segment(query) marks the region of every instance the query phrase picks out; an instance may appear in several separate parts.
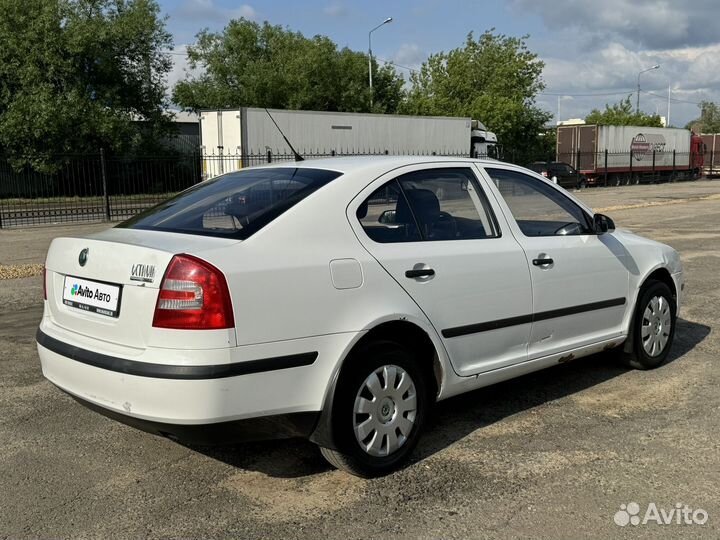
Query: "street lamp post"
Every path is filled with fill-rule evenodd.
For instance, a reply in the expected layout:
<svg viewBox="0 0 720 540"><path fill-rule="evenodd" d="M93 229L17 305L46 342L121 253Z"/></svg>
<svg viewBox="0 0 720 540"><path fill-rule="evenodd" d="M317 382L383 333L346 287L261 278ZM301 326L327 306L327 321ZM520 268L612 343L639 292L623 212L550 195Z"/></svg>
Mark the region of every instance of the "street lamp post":
<svg viewBox="0 0 720 540"><path fill-rule="evenodd" d="M637 87L636 110L636 114L639 114L640 92L641 91L640 86L640 77L643 73L660 68L660 64L656 64L656 65L641 71L638 73L637 82Z"/></svg>
<svg viewBox="0 0 720 540"><path fill-rule="evenodd" d="M373 104L373 90L372 67L372 53L371 36L374 31L378 29L384 25L389 23L393 21L393 17L389 17L381 23L369 31L368 36L369 50L368 48L369 56L369 77L370 99L370 103L371 109Z"/></svg>

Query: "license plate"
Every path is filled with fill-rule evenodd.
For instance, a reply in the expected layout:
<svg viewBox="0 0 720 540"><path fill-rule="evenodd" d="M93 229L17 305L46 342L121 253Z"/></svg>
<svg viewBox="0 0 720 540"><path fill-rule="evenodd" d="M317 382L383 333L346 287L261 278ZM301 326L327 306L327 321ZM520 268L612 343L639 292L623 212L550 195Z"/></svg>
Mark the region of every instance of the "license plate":
<svg viewBox="0 0 720 540"><path fill-rule="evenodd" d="M120 308L121 286L79 278L71 276L65 276L64 280L63 297L63 303L68 306L86 311L95 313L111 317L118 317Z"/></svg>

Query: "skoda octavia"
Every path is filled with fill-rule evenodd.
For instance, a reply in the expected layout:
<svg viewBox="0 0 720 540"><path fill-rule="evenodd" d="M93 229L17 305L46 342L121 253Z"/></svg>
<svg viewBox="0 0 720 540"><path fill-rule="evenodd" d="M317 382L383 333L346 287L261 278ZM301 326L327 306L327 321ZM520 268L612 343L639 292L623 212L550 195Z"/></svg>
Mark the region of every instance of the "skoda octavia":
<svg viewBox="0 0 720 540"><path fill-rule="evenodd" d="M43 373L56 386L97 411L150 432L197 444L300 435L316 443L331 464L363 477L384 474L400 466L416 444L434 402L539 369L612 348L633 367L647 370L664 362L672 343L683 287L682 267L677 253L669 247L622 230L543 177L525 169L495 161L428 157L371 157L318 160L246 169L203 182L111 229L85 237L54 239L46 259L44 314L36 336Z"/></svg>

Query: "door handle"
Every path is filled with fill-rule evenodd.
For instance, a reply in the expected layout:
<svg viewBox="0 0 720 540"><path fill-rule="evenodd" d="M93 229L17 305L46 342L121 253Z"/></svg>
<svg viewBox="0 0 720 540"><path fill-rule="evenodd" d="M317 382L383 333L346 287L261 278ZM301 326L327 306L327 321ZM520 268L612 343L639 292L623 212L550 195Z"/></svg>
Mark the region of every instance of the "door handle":
<svg viewBox="0 0 720 540"><path fill-rule="evenodd" d="M545 266L553 264L554 262L552 258L538 258L533 260L532 262L534 266Z"/></svg>
<svg viewBox="0 0 720 540"><path fill-rule="evenodd" d="M431 268L421 268L419 269L413 269L404 271L407 278L414 278L434 276L436 272Z"/></svg>

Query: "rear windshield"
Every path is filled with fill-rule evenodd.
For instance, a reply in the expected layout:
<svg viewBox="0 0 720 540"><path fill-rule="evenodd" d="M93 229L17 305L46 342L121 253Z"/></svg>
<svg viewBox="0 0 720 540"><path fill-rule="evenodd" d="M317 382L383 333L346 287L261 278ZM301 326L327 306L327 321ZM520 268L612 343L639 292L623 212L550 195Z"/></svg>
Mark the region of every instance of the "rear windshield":
<svg viewBox="0 0 720 540"><path fill-rule="evenodd" d="M246 239L316 190L338 177L341 173L336 171L307 168L284 167L251 169L227 174L199 184L154 207L149 209L118 225L123 228L155 230L242 239Z"/></svg>

